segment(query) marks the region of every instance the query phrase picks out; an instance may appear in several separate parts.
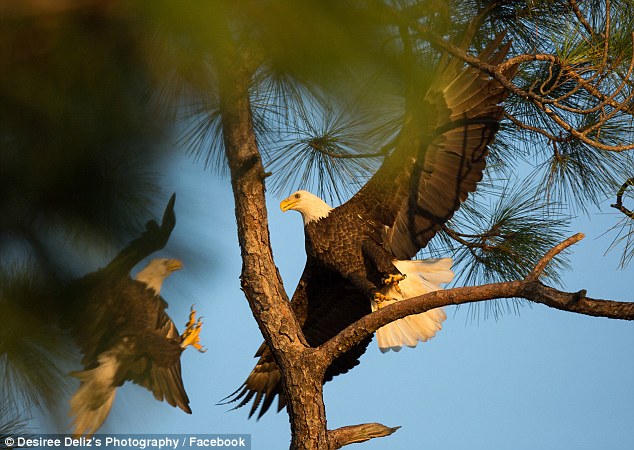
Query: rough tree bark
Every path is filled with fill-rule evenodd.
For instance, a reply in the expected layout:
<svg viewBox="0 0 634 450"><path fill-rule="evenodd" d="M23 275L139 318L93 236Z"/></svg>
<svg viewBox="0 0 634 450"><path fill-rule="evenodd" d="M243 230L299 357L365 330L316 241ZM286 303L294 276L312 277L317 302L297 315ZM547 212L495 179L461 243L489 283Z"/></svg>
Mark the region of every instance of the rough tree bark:
<svg viewBox="0 0 634 450"><path fill-rule="evenodd" d="M288 297L274 262L270 244L266 206L264 180L266 176L253 129L248 90L252 73L245 61L236 56L239 52L227 51L232 57L223 59L222 65L225 69L219 78L221 101L222 126L226 153L230 168L239 241L243 263L241 278L241 285L260 328L280 368L284 381L292 433L291 449L326 449L331 447L327 433L322 381L327 366L322 354L308 346L298 323L289 305Z"/></svg>

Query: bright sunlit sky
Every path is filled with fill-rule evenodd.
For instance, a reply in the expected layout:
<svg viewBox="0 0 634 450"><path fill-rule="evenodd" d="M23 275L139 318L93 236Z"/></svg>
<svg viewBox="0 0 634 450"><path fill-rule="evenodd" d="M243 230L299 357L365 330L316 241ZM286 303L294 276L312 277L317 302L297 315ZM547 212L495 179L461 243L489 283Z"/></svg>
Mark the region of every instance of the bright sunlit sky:
<svg viewBox="0 0 634 450"><path fill-rule="evenodd" d="M329 428L367 422L380 422L389 426L403 426L394 435L354 446L360 449L487 449L541 450L582 449L630 450L634 448L634 325L630 322L587 317L536 305L522 309L520 315L507 314L498 320L471 322L465 309L448 308L448 318L442 331L430 342L396 353L381 354L373 341L357 368L325 385L325 401ZM171 173L163 177L165 204L172 192L177 192L177 224L170 243L159 255L180 258L186 266L167 280L161 293L170 304L169 313L181 329L194 302L206 321L201 337L209 352L201 354L189 349L182 356L183 377L191 402L192 416L155 400L148 391L128 383L118 392L113 409L101 432L112 433L251 433L253 449L288 449L290 434L287 413L270 411L260 420L247 420L248 408L233 411L216 403L239 387L257 361L252 356L263 340L238 284L241 266L229 180L210 173L183 156L175 155ZM612 199L606 199L604 213L576 219L571 232L585 232L588 237L572 248L573 271L564 274L566 291L587 289L590 297L632 301L632 267L619 271L617 252L603 256L611 238L599 236L620 218L608 206ZM275 257L288 291L291 295L305 263L302 221L298 212L281 213L278 206L281 198L269 196L270 228ZM68 432L65 403L59 417L36 420L37 432ZM188 243L190 250L185 255L175 242Z"/></svg>

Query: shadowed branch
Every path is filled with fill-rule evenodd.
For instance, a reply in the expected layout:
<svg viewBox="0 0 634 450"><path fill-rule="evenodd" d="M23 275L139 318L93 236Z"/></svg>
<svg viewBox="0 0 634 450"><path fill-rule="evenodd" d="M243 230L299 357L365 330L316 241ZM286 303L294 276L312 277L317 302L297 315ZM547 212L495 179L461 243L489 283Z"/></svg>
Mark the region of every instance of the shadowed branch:
<svg viewBox="0 0 634 450"><path fill-rule="evenodd" d="M569 61L554 53L519 54L496 66L489 64L470 54L462 48L458 47L423 23L405 15L397 7L385 6L384 14L396 23L407 26L423 40L428 42L434 47L494 77L510 92L522 99L535 105L553 125L570 135L566 139L575 139L597 149L616 152L621 152L634 149L634 144L623 144L615 145L602 137L602 130L611 124L630 117L634 114L631 105L634 95L629 81L634 71L634 58L629 56L629 66L621 76L620 83L608 92L604 92L606 86L604 82L608 74L617 73L612 64L608 64L610 47L609 34L604 36L602 61L594 61L588 57L582 65L575 61ZM521 65L526 65L531 63L548 64L552 76L541 84L536 82L529 87L523 88L511 81L508 71ZM574 120L594 112L599 115L596 123L590 125ZM570 99L573 95L579 95L583 92L584 101L578 104L590 106L571 106ZM532 126L514 118L513 122L522 128L530 130ZM564 83L572 85L559 94L555 94L555 88L563 88ZM576 2L571 2L576 15L581 14L578 7L575 11ZM610 11L606 8L606 23L609 23ZM628 55L617 58L622 63ZM544 86L552 82L551 86L544 91ZM552 73L555 68L557 75L553 78ZM634 42L634 33L630 38Z"/></svg>

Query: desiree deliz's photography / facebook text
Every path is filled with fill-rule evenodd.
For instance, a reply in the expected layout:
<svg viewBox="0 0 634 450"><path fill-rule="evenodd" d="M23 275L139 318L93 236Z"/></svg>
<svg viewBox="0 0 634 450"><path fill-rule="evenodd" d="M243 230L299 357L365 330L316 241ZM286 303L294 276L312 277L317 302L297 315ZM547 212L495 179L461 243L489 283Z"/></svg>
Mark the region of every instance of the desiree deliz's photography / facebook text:
<svg viewBox="0 0 634 450"><path fill-rule="evenodd" d="M166 435L108 435L104 434L90 437L79 437L67 435L17 436L9 436L0 441L0 448L73 448L80 449L96 447L103 448L124 448L144 450L149 449L179 449L198 448L251 449L251 434L230 434Z"/></svg>

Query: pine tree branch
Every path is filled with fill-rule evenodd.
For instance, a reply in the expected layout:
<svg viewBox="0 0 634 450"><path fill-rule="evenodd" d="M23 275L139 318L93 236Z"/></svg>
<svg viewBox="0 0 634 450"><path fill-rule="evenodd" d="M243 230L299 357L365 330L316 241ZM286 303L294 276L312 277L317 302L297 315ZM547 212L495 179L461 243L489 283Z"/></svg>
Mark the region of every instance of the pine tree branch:
<svg viewBox="0 0 634 450"><path fill-rule="evenodd" d="M631 60L629 69L620 86L607 94L601 91L600 86L604 80L605 72L611 70L608 64L609 44L607 37L608 21L606 23L606 34L603 49L603 61L597 67L568 64L556 55L548 54L528 54L518 55L497 66L486 63L471 55L461 48L454 45L422 23L403 15L397 7L385 6L384 11L397 25L405 23L415 31L418 36L437 48L496 78L504 87L517 96L532 103L545 113L555 124L575 138L595 148L607 151L621 152L634 149L634 144L613 145L602 142L591 135L620 114L633 114L630 104L634 97L633 92L618 100L614 100L628 84L634 65L634 56ZM512 83L508 75L514 67L531 61L549 62L560 67L563 74L574 80L576 84L571 90L559 97L554 99L536 92L533 85L528 91ZM582 89L597 102L590 109L602 112L600 120L595 124L584 129L579 129L557 111L583 116L588 113L585 109L572 107L565 103L567 98ZM613 109L605 113L606 105ZM593 72L590 76L586 75L589 70ZM608 7L605 14L609 14Z"/></svg>
<svg viewBox="0 0 634 450"><path fill-rule="evenodd" d="M542 284L537 278L554 256L581 239L584 235L578 234L562 242L548 252L525 279L516 281L488 284L479 286L456 288L431 292L421 296L398 302L380 309L366 316L349 326L333 338L319 347L319 351L326 355L329 361L333 361L383 326L408 315L421 313L434 308L502 298L521 298L557 309L592 316L628 320L634 320L634 302L621 302L587 297L585 290L577 292L564 292Z"/></svg>
<svg viewBox="0 0 634 450"><path fill-rule="evenodd" d="M289 301L276 268L271 250L264 187L265 173L252 124L248 88L252 74L234 57L225 57L222 62L227 69L219 78L221 103L222 126L225 149L231 172L231 180L235 199L238 236L243 264L241 279L241 285L265 338L272 348L287 349L289 340L304 344L301 330L289 305ZM283 328L288 339L281 343L278 331ZM227 55L235 55L239 52L227 51Z"/></svg>
<svg viewBox="0 0 634 450"><path fill-rule="evenodd" d="M443 229L446 233L450 237L460 244L470 249L477 248L484 250L492 250L496 247L486 244L487 239L492 237L499 236L499 235L492 232L488 233L484 233L475 235L466 235L462 233L459 233L448 227L444 225ZM469 238L478 240L481 242L476 242L470 241L463 238Z"/></svg>
<svg viewBox="0 0 634 450"><path fill-rule="evenodd" d="M596 34L595 31L582 13L576 0L569 0L570 7L577 18L589 34L590 36L594 36Z"/></svg>
<svg viewBox="0 0 634 450"><path fill-rule="evenodd" d="M320 144L317 140L310 140L307 144L310 148L326 156L337 159L357 159L370 158L385 157L388 147L383 148L377 152L369 153L336 153L328 150L325 146Z"/></svg>
<svg viewBox="0 0 634 450"><path fill-rule="evenodd" d="M546 137L549 141L554 142L569 142L572 140L570 136L556 136L542 128L530 125L523 122L518 119L514 116L505 111L504 113L504 117L510 120L517 127L522 129L540 134Z"/></svg>
<svg viewBox="0 0 634 450"><path fill-rule="evenodd" d="M546 267L555 256L560 253L565 249L583 239L585 236L582 232L568 238L552 248L543 256L531 272L526 278L525 281L537 281L544 271Z"/></svg>

